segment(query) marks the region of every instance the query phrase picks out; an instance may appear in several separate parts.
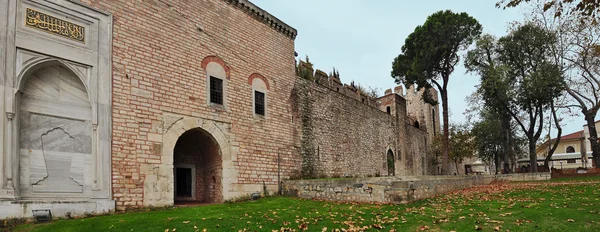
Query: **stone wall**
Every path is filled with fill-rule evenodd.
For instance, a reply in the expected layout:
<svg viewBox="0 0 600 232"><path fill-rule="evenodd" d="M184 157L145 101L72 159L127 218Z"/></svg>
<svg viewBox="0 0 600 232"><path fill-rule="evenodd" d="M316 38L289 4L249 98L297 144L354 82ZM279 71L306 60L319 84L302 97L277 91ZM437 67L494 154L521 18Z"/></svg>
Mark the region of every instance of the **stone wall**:
<svg viewBox="0 0 600 232"><path fill-rule="evenodd" d="M283 191L285 195L311 199L315 199L339 201L395 203L407 203L422 199L428 198L449 192L481 185L485 185L490 183L496 178L493 176L406 176L404 177L357 178L339 179L292 180L285 181L283 185Z"/></svg>
<svg viewBox="0 0 600 232"><path fill-rule="evenodd" d="M298 100L293 104L296 115L300 118L298 122L301 142L300 153L304 156L303 171L303 176L311 178L317 177L366 176L374 176L387 175L387 166L386 155L389 149L396 153L398 145L398 133L394 117L374 107L367 105L356 99L348 97L344 94L333 91L327 87L298 78L296 84L295 92Z"/></svg>
<svg viewBox="0 0 600 232"><path fill-rule="evenodd" d="M410 119L407 115L406 100L398 94L390 93L377 99L373 104L371 100L363 102L357 98L349 97L348 88L338 89L337 85L326 82L313 82L298 78L294 90L292 100L292 106L296 124L295 133L299 152L303 159L302 177L307 178L338 177L366 177L396 175L421 175L432 173L431 160L428 156L428 148L432 138L424 126L419 128L410 123ZM393 156L393 167L388 167L387 156L390 151ZM391 108L388 114L387 107Z"/></svg>
<svg viewBox="0 0 600 232"><path fill-rule="evenodd" d="M417 91L413 85L408 88L403 96L407 99L407 114L410 119L410 124L414 125L418 122L419 126L426 130L429 134L431 140L437 134L441 134L440 111L440 107L441 103L438 99L438 95L437 91L433 88L428 90L432 99L440 104L433 106L427 103L423 99L423 95L426 89L422 89Z"/></svg>
<svg viewBox="0 0 600 232"><path fill-rule="evenodd" d="M551 176L550 172L540 172L538 173L514 173L508 174L496 175L496 179L498 180L509 181L537 181L550 180Z"/></svg>

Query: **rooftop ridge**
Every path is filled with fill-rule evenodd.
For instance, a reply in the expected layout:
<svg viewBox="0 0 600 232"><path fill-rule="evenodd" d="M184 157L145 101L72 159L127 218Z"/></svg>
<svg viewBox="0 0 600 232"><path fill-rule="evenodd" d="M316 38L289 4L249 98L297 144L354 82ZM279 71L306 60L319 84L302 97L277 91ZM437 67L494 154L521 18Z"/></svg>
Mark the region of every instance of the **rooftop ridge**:
<svg viewBox="0 0 600 232"><path fill-rule="evenodd" d="M224 0L229 4L241 10L247 14L277 31L285 35L293 40L297 37L297 30L277 18L266 11L255 5L247 0Z"/></svg>

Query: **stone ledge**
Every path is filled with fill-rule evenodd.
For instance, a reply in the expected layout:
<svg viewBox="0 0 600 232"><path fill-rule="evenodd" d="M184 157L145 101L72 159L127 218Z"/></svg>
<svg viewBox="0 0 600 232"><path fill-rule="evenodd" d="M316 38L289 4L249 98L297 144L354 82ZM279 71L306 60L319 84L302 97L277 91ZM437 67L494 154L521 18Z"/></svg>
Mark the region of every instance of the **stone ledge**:
<svg viewBox="0 0 600 232"><path fill-rule="evenodd" d="M7 218L29 218L33 217L32 210L43 209L50 209L52 213L53 217L64 217L68 214L71 216L76 216L88 214L104 214L114 212L115 208L115 201L106 199L94 199L96 200L66 201L58 200L52 201L30 200L6 201L0 201L0 219Z"/></svg>

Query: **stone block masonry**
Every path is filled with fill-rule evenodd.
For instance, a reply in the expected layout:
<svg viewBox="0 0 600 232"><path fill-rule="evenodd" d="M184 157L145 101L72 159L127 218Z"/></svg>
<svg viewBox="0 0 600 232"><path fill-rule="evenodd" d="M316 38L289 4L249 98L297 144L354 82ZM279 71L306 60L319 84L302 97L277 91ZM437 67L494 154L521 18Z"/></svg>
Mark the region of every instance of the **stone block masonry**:
<svg viewBox="0 0 600 232"><path fill-rule="evenodd" d="M345 88L340 89L337 85L329 85L327 81L313 82L298 78L292 94L291 103L296 124L296 131L299 147L299 152L303 159L302 177L307 178L338 177L366 177L400 175L420 175L427 174L430 160L427 156L427 152L431 139L425 127L418 128L409 123L410 119L407 115L406 100L401 96L395 93L390 93L378 99L372 104L373 100L363 101L349 96L349 89ZM390 107L389 114L386 107Z"/></svg>
<svg viewBox="0 0 600 232"><path fill-rule="evenodd" d="M394 152L398 146L396 125L394 117L383 112L378 109L364 104L359 101L333 91L323 86L301 79L297 79L295 92L297 97L294 109L297 114L301 135L301 153L304 157L303 164L303 177L310 177L373 176L387 175L387 169L386 152L390 149Z"/></svg>
<svg viewBox="0 0 600 232"><path fill-rule="evenodd" d="M490 184L497 177L493 176L406 176L402 177L359 178L354 178L302 180L289 180L284 182L283 186L283 191L285 195L310 199L372 203L376 202L381 203L407 203L436 196L449 192L477 186Z"/></svg>

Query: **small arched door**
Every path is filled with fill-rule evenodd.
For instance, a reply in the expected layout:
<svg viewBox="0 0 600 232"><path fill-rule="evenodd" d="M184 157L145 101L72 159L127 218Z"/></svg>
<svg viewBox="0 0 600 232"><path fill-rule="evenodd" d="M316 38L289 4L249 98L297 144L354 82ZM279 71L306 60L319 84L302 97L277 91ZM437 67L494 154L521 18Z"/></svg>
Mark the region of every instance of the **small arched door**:
<svg viewBox="0 0 600 232"><path fill-rule="evenodd" d="M220 147L212 135L208 132L200 128L195 128L184 132L178 139L175 145L174 152L174 194L175 204L190 202L200 202L213 203L222 201L221 182L222 158L220 152Z"/></svg>
<svg viewBox="0 0 600 232"><path fill-rule="evenodd" d="M389 149L387 153L387 162L388 176L394 176L395 174L395 162L394 155L391 149Z"/></svg>

